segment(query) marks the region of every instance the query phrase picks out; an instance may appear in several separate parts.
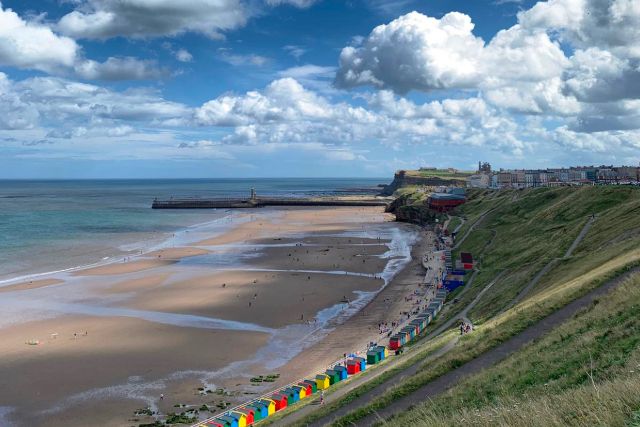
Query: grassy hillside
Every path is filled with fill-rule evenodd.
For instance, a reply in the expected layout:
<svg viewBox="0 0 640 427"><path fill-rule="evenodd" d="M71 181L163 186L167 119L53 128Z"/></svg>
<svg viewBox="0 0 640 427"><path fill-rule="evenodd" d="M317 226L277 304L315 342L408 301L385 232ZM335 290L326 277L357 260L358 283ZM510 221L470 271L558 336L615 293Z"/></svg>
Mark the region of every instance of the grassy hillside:
<svg viewBox="0 0 640 427"><path fill-rule="evenodd" d="M467 204L457 213L466 219L458 235L462 236L483 214L487 213L461 246L460 250L471 251L479 260L479 270L472 286L457 291L448 299L460 301L449 303L432 329L448 318L453 317L501 273L500 277L482 297L469 315L476 326L476 331L460 340L452 351L423 367L416 373L367 405L338 420L337 425L346 425L390 404L436 378L498 345L579 296L640 263L640 190L628 187L585 187L581 188L556 188L493 192L473 191ZM625 425L620 420L638 418L633 412L640 410L640 399L631 398L635 376L628 376L640 371L638 354L639 282L635 279L549 336L508 358L500 365L473 377L430 404L405 413L398 425L459 425L472 422L481 425L512 425L519 418L530 421L527 425L580 424L581 416L593 421L599 410L577 412L571 409L600 397L598 408L614 414L605 423L594 421L597 425ZM546 264L554 259L559 259L519 303L510 308L516 296ZM563 259L566 251L593 214L597 216L586 236L570 257ZM549 423L531 421L531 415L536 411L548 418ZM563 418L574 413L575 420ZM324 407L318 414L332 410ZM342 406L337 401L332 407Z"/></svg>
<svg viewBox="0 0 640 427"><path fill-rule="evenodd" d="M398 417L398 425L442 426L467 424L483 426L506 425L513 426L624 425L634 417L634 412L640 408L640 333L640 277L635 276L588 309L556 329L539 342L533 343L501 363L461 383L441 396Z"/></svg>

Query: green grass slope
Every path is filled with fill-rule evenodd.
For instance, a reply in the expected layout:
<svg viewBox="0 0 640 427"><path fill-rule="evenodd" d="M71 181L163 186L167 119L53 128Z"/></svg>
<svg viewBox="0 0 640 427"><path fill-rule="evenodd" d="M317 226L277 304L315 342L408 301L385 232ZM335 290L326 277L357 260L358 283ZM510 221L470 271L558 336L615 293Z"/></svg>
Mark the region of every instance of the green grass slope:
<svg viewBox="0 0 640 427"><path fill-rule="evenodd" d="M469 314L476 327L474 334L463 337L449 353L421 367L415 375L389 389L385 394L338 420L335 425L348 425L390 404L436 378L498 345L579 296L640 263L640 189L628 187L584 187L580 188L550 188L493 192L489 191L471 191L468 202L457 214L467 219L458 236L463 235L484 213L489 212L462 244L460 250L471 251L479 261L477 275L472 286L456 291L434 327L458 313L489 283L503 273ZM551 335L511 356L494 368L486 370L455 387L446 395L404 414L394 425L462 425L472 422L481 425L581 425L582 418L591 420L604 409L614 415L603 422L593 421L595 425L623 425L637 422L640 399L633 398L635 375L640 370L638 352L640 295L637 291L639 283L635 280L626 284L600 303L561 327ZM546 264L556 258L560 259L517 305L509 309L515 297ZM583 241L569 258L561 259L593 213L596 219ZM576 406L599 399L600 409L575 411ZM543 419L531 419L536 410Z"/></svg>

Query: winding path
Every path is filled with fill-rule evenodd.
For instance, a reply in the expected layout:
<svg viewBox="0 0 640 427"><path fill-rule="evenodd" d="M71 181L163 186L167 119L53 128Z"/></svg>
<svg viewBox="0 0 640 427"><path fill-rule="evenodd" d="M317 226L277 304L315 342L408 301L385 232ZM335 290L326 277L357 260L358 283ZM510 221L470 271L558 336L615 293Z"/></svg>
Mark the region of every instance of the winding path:
<svg viewBox="0 0 640 427"><path fill-rule="evenodd" d="M486 211L480 215L480 217L471 225L462 238L456 241L455 246L451 250L455 250L459 248L459 247L466 239L475 228L478 225L483 221L486 216L487 215L494 210L495 210L495 208Z"/></svg>
<svg viewBox="0 0 640 427"><path fill-rule="evenodd" d="M508 310L519 302L535 287L542 277L561 261L570 258L573 252L582 241L591 227L597 216L594 215L590 217L583 227L578 235L567 250L562 258L555 258L549 261L532 279L509 304L505 307L504 311Z"/></svg>

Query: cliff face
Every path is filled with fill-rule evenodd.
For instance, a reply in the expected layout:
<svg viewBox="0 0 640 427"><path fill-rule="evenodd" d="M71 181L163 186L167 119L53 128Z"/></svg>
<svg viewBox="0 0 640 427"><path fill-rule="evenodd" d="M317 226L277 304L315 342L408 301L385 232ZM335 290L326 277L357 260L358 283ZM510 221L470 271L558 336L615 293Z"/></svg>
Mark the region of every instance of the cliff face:
<svg viewBox="0 0 640 427"><path fill-rule="evenodd" d="M394 174L394 178L391 184L385 186L380 195L386 196L390 196L398 189L407 186L415 185L432 186L465 186L466 183L464 179L450 179L452 178L445 179L435 176L423 176L409 175L404 171L399 171Z"/></svg>
<svg viewBox="0 0 640 427"><path fill-rule="evenodd" d="M422 225L432 224L435 223L435 219L439 217L439 215L436 211L429 209L425 203L416 203L411 200L411 195L404 195L397 198L387 207L386 211L395 214L396 218L396 221L412 223Z"/></svg>

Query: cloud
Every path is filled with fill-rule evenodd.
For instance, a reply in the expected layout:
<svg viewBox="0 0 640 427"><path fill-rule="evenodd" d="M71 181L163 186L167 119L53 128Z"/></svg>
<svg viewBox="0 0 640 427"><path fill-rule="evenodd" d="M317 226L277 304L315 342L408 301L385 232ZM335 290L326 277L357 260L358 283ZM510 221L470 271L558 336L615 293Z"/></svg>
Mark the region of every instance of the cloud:
<svg viewBox="0 0 640 427"><path fill-rule="evenodd" d="M260 55L252 54L236 54L232 53L230 49L226 48L219 48L218 51L219 55L219 59L230 64L235 66L248 65L256 66L260 67L268 63L271 60L268 58Z"/></svg>
<svg viewBox="0 0 640 427"><path fill-rule="evenodd" d="M63 67L70 67L75 63L80 47L70 38L58 35L37 19L29 21L24 20L10 9L4 9L0 2L0 65L34 69L50 72Z"/></svg>
<svg viewBox="0 0 640 427"><path fill-rule="evenodd" d="M283 51L284 50L296 59L300 59L300 57L304 55L307 51L307 50L299 46L293 45L285 45L287 46L283 46Z"/></svg>
<svg viewBox="0 0 640 427"><path fill-rule="evenodd" d="M387 24L376 27L366 39L361 47L346 47L342 50L339 60L340 65L336 78L336 85L347 88L363 85L372 85L379 88L389 88L399 93L405 93L413 89L428 91L453 87L475 87L480 79L478 66L484 43L481 39L472 34L473 24L468 16L457 12L448 13L440 19L432 18L416 12L411 12Z"/></svg>
<svg viewBox="0 0 640 427"><path fill-rule="evenodd" d="M179 49L175 54L176 59L181 62L190 62L194 59L191 53L185 49Z"/></svg>
<svg viewBox="0 0 640 427"><path fill-rule="evenodd" d="M122 136L132 132L132 128L128 123L142 122L148 125L161 126L184 125L191 120L192 110L184 105L166 100L153 91L145 89L131 89L119 92L110 90L99 86L71 81L55 77L35 77L16 82L9 80L6 75L0 72L0 129L28 129L51 126L56 130L49 136L60 138L80 136L82 132L97 130L102 134L110 136Z"/></svg>
<svg viewBox="0 0 640 427"><path fill-rule="evenodd" d="M213 38L221 38L222 32L244 26L250 13L240 0L198 0L186 1L164 0L84 0L70 13L62 17L58 23L58 28L65 34L76 38L103 39L120 36L129 37L145 37L170 36L190 31L200 33Z"/></svg>
<svg viewBox="0 0 640 427"><path fill-rule="evenodd" d="M169 75L169 71L165 68L159 67L156 61L150 60L141 60L131 57L110 57L105 62L101 63L91 60L84 60L75 66L75 72L80 78L91 80L104 80L108 81L131 80L142 80L157 79L165 77Z"/></svg>
<svg viewBox="0 0 640 427"><path fill-rule="evenodd" d="M242 95L223 95L202 105L195 113L195 122L201 126L231 129L231 133L220 140L224 143L235 144L317 143L328 145L342 144L336 148L343 148L352 143L375 141L393 146L403 143L486 146L520 155L525 145L517 136L518 125L507 117L496 117L495 112L481 98L457 100L434 101L419 105L403 98L399 98L390 91L382 91L367 97L368 108L353 106L345 102L335 102L304 87L295 79L288 77L274 81L261 91L250 91ZM331 154L338 157L346 155L339 152Z"/></svg>

